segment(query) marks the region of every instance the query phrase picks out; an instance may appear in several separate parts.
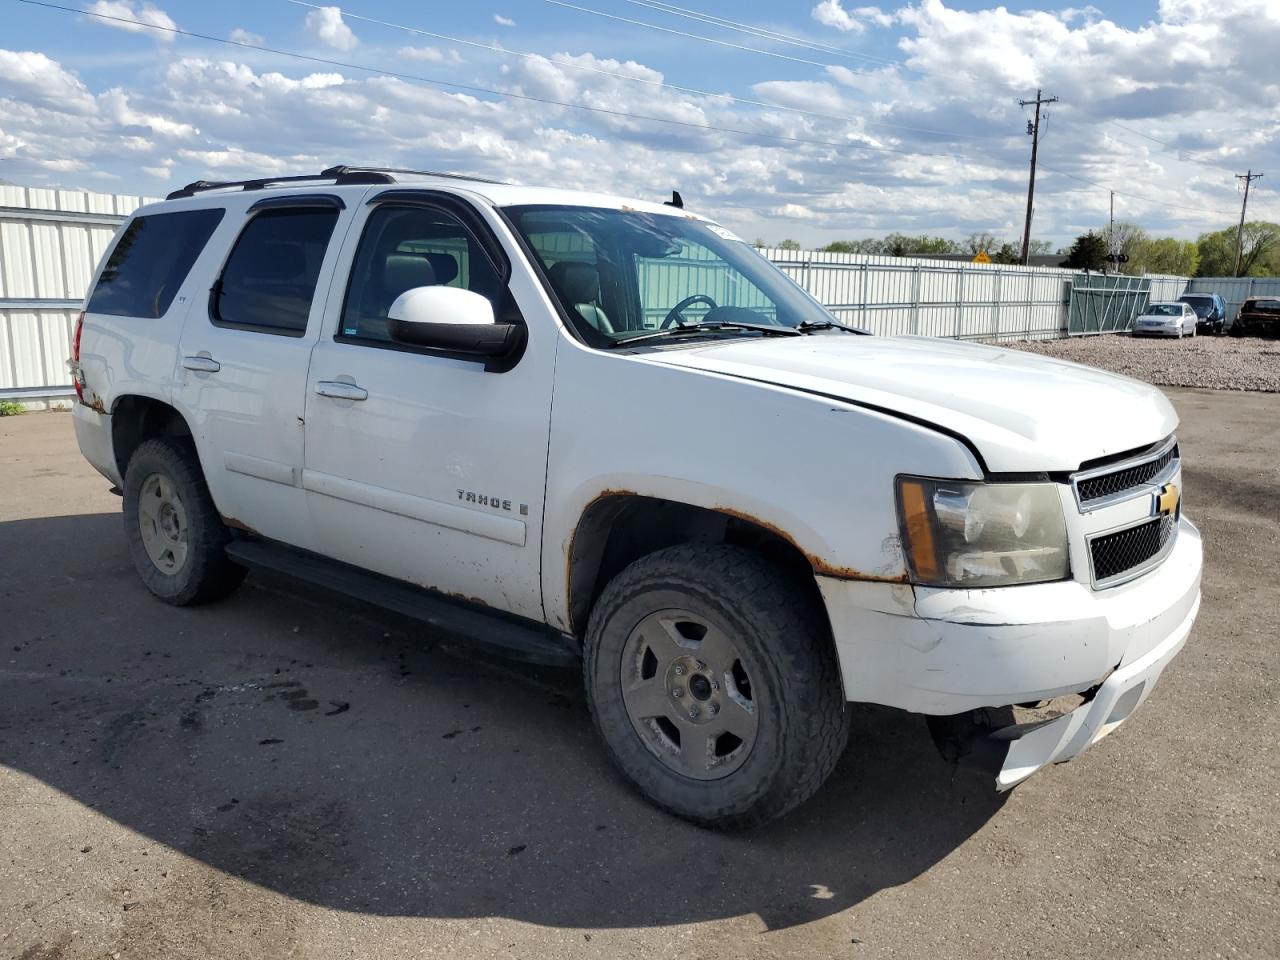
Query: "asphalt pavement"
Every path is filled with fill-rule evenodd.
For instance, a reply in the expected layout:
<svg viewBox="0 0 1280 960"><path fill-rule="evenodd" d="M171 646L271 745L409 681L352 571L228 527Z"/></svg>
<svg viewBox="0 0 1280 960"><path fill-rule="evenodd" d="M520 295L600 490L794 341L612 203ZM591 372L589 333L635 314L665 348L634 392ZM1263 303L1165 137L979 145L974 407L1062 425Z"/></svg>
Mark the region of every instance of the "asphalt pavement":
<svg viewBox="0 0 1280 960"><path fill-rule="evenodd" d="M522 958L1275 957L1280 954L1280 690L1276 628L1280 605L1280 394L1168 390L1181 414L1187 514L1202 527L1207 555L1202 611L1189 642L1146 704L1119 731L1071 763L1044 771L1003 798L939 759L918 716L858 707L850 749L820 795L779 823L747 835L711 834L651 808L610 767L591 727L577 675L482 658L417 624L279 577L256 574L227 602L175 610L148 596L126 558L118 499L79 457L66 413L0 418L0 956L36 960L83 958Z"/></svg>

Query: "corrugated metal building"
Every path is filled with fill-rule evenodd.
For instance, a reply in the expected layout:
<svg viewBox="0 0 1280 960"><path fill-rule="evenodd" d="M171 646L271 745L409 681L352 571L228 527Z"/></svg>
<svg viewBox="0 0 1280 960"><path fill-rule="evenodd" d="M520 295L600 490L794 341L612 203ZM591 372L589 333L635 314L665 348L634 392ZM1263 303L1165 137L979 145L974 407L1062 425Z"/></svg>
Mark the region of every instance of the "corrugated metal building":
<svg viewBox="0 0 1280 960"><path fill-rule="evenodd" d="M152 198L0 185L0 398L41 401L71 396L70 379L66 364L75 319L95 267L121 221L138 206Z"/></svg>

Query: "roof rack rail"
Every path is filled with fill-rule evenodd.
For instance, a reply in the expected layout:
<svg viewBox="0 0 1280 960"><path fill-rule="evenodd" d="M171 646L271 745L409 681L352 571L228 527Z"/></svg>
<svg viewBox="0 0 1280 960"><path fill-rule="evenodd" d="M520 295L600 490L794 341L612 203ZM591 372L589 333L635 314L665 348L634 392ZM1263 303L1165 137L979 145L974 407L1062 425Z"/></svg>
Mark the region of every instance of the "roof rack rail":
<svg viewBox="0 0 1280 960"><path fill-rule="evenodd" d="M396 183L395 174L426 176L491 183L502 182L479 177L453 173L364 166L335 165L315 174L285 176L233 181L196 181L168 194L166 200L191 197L200 192L224 189L257 190L282 184L327 180L333 180L335 185L380 184Z"/></svg>

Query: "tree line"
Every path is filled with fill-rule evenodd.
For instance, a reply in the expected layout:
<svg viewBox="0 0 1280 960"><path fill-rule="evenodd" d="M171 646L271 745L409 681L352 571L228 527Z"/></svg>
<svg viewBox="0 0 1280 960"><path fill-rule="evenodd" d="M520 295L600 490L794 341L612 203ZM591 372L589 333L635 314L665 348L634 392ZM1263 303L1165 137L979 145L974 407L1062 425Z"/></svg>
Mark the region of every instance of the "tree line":
<svg viewBox="0 0 1280 960"><path fill-rule="evenodd" d="M1105 228L1082 235L1073 242L1064 265L1069 268L1101 271L1107 267L1111 272L1129 275L1158 274L1211 277L1232 276L1280 276L1280 224L1266 221L1251 221L1244 224L1242 232L1234 226L1201 234L1195 241L1183 241L1170 237L1151 237L1138 225L1128 222L1116 222L1113 232ZM1127 262L1110 265L1105 259L1110 251L1125 254ZM1239 242L1239 268L1237 273L1237 238Z"/></svg>
<svg viewBox="0 0 1280 960"><path fill-rule="evenodd" d="M1194 242L1168 237L1153 237L1135 223L1123 221L1078 236L1070 247L1060 248L1055 252L1065 258L1064 267L1133 275L1166 274L1185 276L1235 276L1237 230L1234 226L1201 234ZM936 236L892 233L884 237L834 241L819 249L824 252L895 256L961 255L974 256L983 251L993 263L1020 264L1020 245L1002 240L991 232L974 232L962 241ZM1264 221L1254 221L1244 224L1239 276L1280 276L1280 224ZM1055 253L1050 242L1032 239L1030 253L1034 256ZM776 245L779 249L800 250L801 244L787 238ZM1108 252L1125 255L1126 263L1107 263ZM763 240L756 240L756 247L766 246Z"/></svg>

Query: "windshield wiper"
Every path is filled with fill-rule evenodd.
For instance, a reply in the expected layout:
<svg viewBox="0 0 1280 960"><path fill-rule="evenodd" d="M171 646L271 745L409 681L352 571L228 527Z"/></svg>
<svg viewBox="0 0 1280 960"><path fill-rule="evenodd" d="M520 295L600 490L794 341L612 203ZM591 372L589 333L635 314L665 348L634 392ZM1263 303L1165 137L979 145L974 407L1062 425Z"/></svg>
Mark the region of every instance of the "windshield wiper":
<svg viewBox="0 0 1280 960"><path fill-rule="evenodd" d="M797 328L801 333L809 333L822 330L834 329L861 335L870 335L868 330L847 325L829 319L814 321L802 321Z"/></svg>
<svg viewBox="0 0 1280 960"><path fill-rule="evenodd" d="M611 344L609 348L615 348L635 343L685 334L724 330L742 330L760 333L764 335L801 336L801 329L781 326L734 321L703 321L685 323L651 333L634 336L618 340Z"/></svg>

